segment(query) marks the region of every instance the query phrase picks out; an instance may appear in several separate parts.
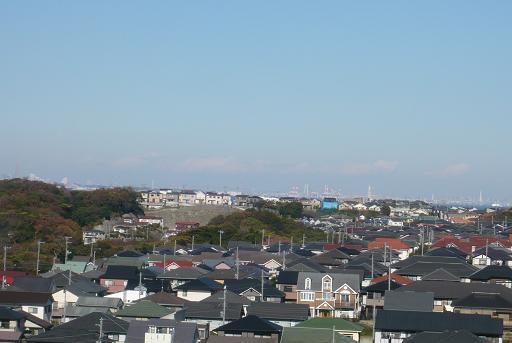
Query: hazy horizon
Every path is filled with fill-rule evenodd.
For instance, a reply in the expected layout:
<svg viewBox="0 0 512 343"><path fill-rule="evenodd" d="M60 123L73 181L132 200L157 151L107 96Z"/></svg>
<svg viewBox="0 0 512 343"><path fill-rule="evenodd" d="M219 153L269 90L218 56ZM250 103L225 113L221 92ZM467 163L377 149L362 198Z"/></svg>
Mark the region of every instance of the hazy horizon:
<svg viewBox="0 0 512 343"><path fill-rule="evenodd" d="M471 3L465 1L414 3L406 1L368 3L341 1L310 2L302 1L261 2L212 1L196 2L58 2L18 1L0 4L0 112L3 118L0 133L0 176L33 174L56 181L66 176L75 183L172 186L222 190L288 191L294 186L322 191L325 184L346 194L365 195L370 184L377 195L446 199L452 197L478 197L481 190L485 199L510 201L512 163L508 135L512 122L510 87L512 48L508 42L512 33L511 2Z"/></svg>

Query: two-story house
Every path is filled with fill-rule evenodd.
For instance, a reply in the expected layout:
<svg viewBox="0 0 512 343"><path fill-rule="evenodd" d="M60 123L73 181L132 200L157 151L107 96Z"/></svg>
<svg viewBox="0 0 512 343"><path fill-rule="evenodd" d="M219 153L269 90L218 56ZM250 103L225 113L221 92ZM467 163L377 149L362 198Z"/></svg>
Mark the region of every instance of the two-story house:
<svg viewBox="0 0 512 343"><path fill-rule="evenodd" d="M360 308L359 294L361 282L359 274L304 272L300 272L298 276L297 285L297 303L309 305L312 317L334 317L355 318L359 318Z"/></svg>

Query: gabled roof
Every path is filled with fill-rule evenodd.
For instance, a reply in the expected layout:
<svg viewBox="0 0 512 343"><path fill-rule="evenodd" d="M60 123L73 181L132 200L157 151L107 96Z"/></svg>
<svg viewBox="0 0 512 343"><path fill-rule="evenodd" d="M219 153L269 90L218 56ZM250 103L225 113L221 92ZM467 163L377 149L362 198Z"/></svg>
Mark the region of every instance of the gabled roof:
<svg viewBox="0 0 512 343"><path fill-rule="evenodd" d="M257 302L252 304L248 307L248 314L253 315L270 320L278 320L301 321L308 319L309 313L309 309L308 305L291 303L283 303L261 302Z"/></svg>
<svg viewBox="0 0 512 343"><path fill-rule="evenodd" d="M475 267L464 262L462 263L440 263L420 262L416 262L416 263L400 269L396 271L396 273L405 276L423 276L431 273L436 270L441 268L453 275L460 278L467 277L479 269Z"/></svg>
<svg viewBox="0 0 512 343"><path fill-rule="evenodd" d="M311 281L311 290L322 290L322 279L327 276L332 279L332 289L336 290L345 284L349 286L353 290L357 293L360 289L361 282L359 274L332 273L304 272L300 272L298 276L297 288L301 290L305 290L305 280L309 278Z"/></svg>
<svg viewBox="0 0 512 343"><path fill-rule="evenodd" d="M27 342L35 342L70 343L74 343L78 342L83 343L96 343L98 339L100 318L103 318L103 332L106 334L126 334L128 329L129 323L123 320L114 317L107 313L101 313L95 312L60 325L47 332L28 338Z"/></svg>
<svg viewBox="0 0 512 343"><path fill-rule="evenodd" d="M183 310L185 314L185 318L190 319L203 319L218 320L223 318L222 314L223 308L223 303L207 302L200 301L202 302L191 302L187 303ZM228 306L226 306L226 320L236 320L242 317L243 308L243 304L231 304Z"/></svg>
<svg viewBox="0 0 512 343"><path fill-rule="evenodd" d="M292 271L309 272L313 272L315 271L322 272L326 270L326 268L316 262L306 258L300 258L286 264L286 270Z"/></svg>
<svg viewBox="0 0 512 343"><path fill-rule="evenodd" d="M231 291L227 290L226 291L226 303L229 304L234 304L249 305L253 302L252 301ZM202 300L201 302L206 303L213 303L220 304L224 302L224 292L225 291L221 290Z"/></svg>
<svg viewBox="0 0 512 343"><path fill-rule="evenodd" d="M101 279L128 280L138 280L139 269L135 266L113 265L109 265L105 273L101 277Z"/></svg>
<svg viewBox="0 0 512 343"><path fill-rule="evenodd" d="M470 283L458 282L460 283L445 281L416 281L409 285L396 289L397 292L405 291L428 292L434 292L434 299L447 300L454 300L462 298L472 293L479 292L499 293L508 298L512 298L512 290L502 285L474 282Z"/></svg>
<svg viewBox="0 0 512 343"><path fill-rule="evenodd" d="M25 318L25 316L21 313L17 311L15 311L9 308L4 306L0 306L0 320L3 321L7 321L5 320L12 321L16 321Z"/></svg>
<svg viewBox="0 0 512 343"><path fill-rule="evenodd" d="M145 343L145 334L150 326L165 327L169 327L174 328L174 334L173 341L181 343L195 343L198 337L197 324L190 322L183 322L167 319L150 319L145 321L137 320L132 320L130 321L125 343Z"/></svg>
<svg viewBox="0 0 512 343"><path fill-rule="evenodd" d="M201 278L193 280L190 281L175 288L176 290L191 291L212 291L219 290L223 288L222 284L219 283L213 280L211 280L205 277L201 277Z"/></svg>
<svg viewBox="0 0 512 343"><path fill-rule="evenodd" d="M452 302L452 306L458 308L467 308L492 309L501 309L512 310L512 300L506 298L500 294L496 293L481 293L479 292L470 294L465 297Z"/></svg>
<svg viewBox="0 0 512 343"><path fill-rule="evenodd" d="M385 294L384 306L384 310L412 311L431 312L433 311L434 297L434 293L430 292L416 292L410 291L400 292L390 291L386 291Z"/></svg>
<svg viewBox="0 0 512 343"><path fill-rule="evenodd" d="M48 293L53 293L56 288L55 284L53 280L39 277L25 276L27 277L16 277L10 289L15 290L27 292Z"/></svg>
<svg viewBox="0 0 512 343"><path fill-rule="evenodd" d="M428 256L449 257L454 257L459 258L464 260L468 255L468 254L461 250L455 247L440 247L429 251L424 254Z"/></svg>
<svg viewBox="0 0 512 343"><path fill-rule="evenodd" d="M299 271L290 271L286 270L284 271L280 271L276 282L278 284L292 285L296 285L297 283Z"/></svg>
<svg viewBox="0 0 512 343"><path fill-rule="evenodd" d="M168 315L174 311L148 300L140 300L134 304L124 308L116 312L116 317L120 317L149 318L161 318Z"/></svg>
<svg viewBox="0 0 512 343"><path fill-rule="evenodd" d="M348 337L338 334L334 335L334 342L333 342L333 338L332 329L324 329L304 327L299 327L295 326L293 327L285 327L284 326L280 343L309 343L313 342L316 343L354 343L355 341Z"/></svg>
<svg viewBox="0 0 512 343"><path fill-rule="evenodd" d="M391 273L390 276L391 280L392 280L398 283L398 284L405 285L411 284L413 281L410 279L406 277L399 275L395 273ZM382 275L371 280L371 283L379 283L385 281L387 281L388 277L388 275Z"/></svg>
<svg viewBox="0 0 512 343"><path fill-rule="evenodd" d="M159 292L152 294L144 298L140 299L141 301L146 300L148 300L160 305L165 306L183 307L183 306L187 301L172 294L167 292Z"/></svg>
<svg viewBox="0 0 512 343"><path fill-rule="evenodd" d="M119 298L103 297L83 296L79 296L75 304L76 306L87 307L93 307L97 308L100 307L116 309L123 306L123 301Z"/></svg>
<svg viewBox="0 0 512 343"><path fill-rule="evenodd" d="M230 334L239 334L244 332L260 334L273 334L275 333L280 334L282 330L282 327L267 320L253 315L249 315L243 318L242 318L221 326L212 331L218 332L222 332Z"/></svg>
<svg viewBox="0 0 512 343"><path fill-rule="evenodd" d="M422 276L422 280L425 281L430 281L428 280L437 281L449 281L460 282L460 278L457 277L443 268L439 268L426 275Z"/></svg>
<svg viewBox="0 0 512 343"><path fill-rule="evenodd" d="M468 277L472 280L483 281L487 281L493 279L512 280L512 268L507 266L491 265L477 271L473 274Z"/></svg>
<svg viewBox="0 0 512 343"><path fill-rule="evenodd" d="M362 289L361 293L379 293L384 294L388 289L388 280L384 280L379 282L370 285ZM394 290L398 288L403 286L402 285L392 280L391 279L390 286L390 290Z"/></svg>
<svg viewBox="0 0 512 343"><path fill-rule="evenodd" d="M15 291L3 290L5 291L0 291L0 304L3 305L17 306L24 305L45 306L53 301L52 295L49 293L42 293Z"/></svg>
<svg viewBox="0 0 512 343"><path fill-rule="evenodd" d="M410 333L417 332L443 332L447 330L466 330L478 336L499 337L503 336L503 323L501 319L491 318L490 316L470 314L463 314L447 312L426 312L404 311L377 310L375 324L375 330L390 332L406 332Z"/></svg>
<svg viewBox="0 0 512 343"><path fill-rule="evenodd" d="M195 267L183 267L167 271L166 271L161 275L157 278L165 278L177 280L193 280L203 276L208 272L203 269Z"/></svg>

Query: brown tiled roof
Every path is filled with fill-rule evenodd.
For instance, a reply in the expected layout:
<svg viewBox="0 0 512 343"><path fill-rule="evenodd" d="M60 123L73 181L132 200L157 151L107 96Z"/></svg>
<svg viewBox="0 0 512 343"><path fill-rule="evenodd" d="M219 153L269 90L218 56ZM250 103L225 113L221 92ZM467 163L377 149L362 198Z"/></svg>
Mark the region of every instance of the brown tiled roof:
<svg viewBox="0 0 512 343"><path fill-rule="evenodd" d="M53 300L51 293L20 292L14 291L0 291L0 304L5 305L46 305L48 302Z"/></svg>

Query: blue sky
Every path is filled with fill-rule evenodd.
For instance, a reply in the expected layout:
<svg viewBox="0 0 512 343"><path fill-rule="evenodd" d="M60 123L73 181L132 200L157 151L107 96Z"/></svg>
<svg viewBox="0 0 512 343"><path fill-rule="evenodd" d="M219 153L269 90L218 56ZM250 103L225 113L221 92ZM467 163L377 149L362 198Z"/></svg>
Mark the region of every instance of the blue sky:
<svg viewBox="0 0 512 343"><path fill-rule="evenodd" d="M477 196L480 190L493 199L510 199L510 130L512 126L511 1L294 1L5 1L0 4L0 145L0 175L12 175L17 167L21 174L32 173L57 180L67 175L72 181L117 184L177 186L263 191L286 190L295 185L321 189L326 184L350 194L363 194L370 183L378 194L400 196Z"/></svg>

